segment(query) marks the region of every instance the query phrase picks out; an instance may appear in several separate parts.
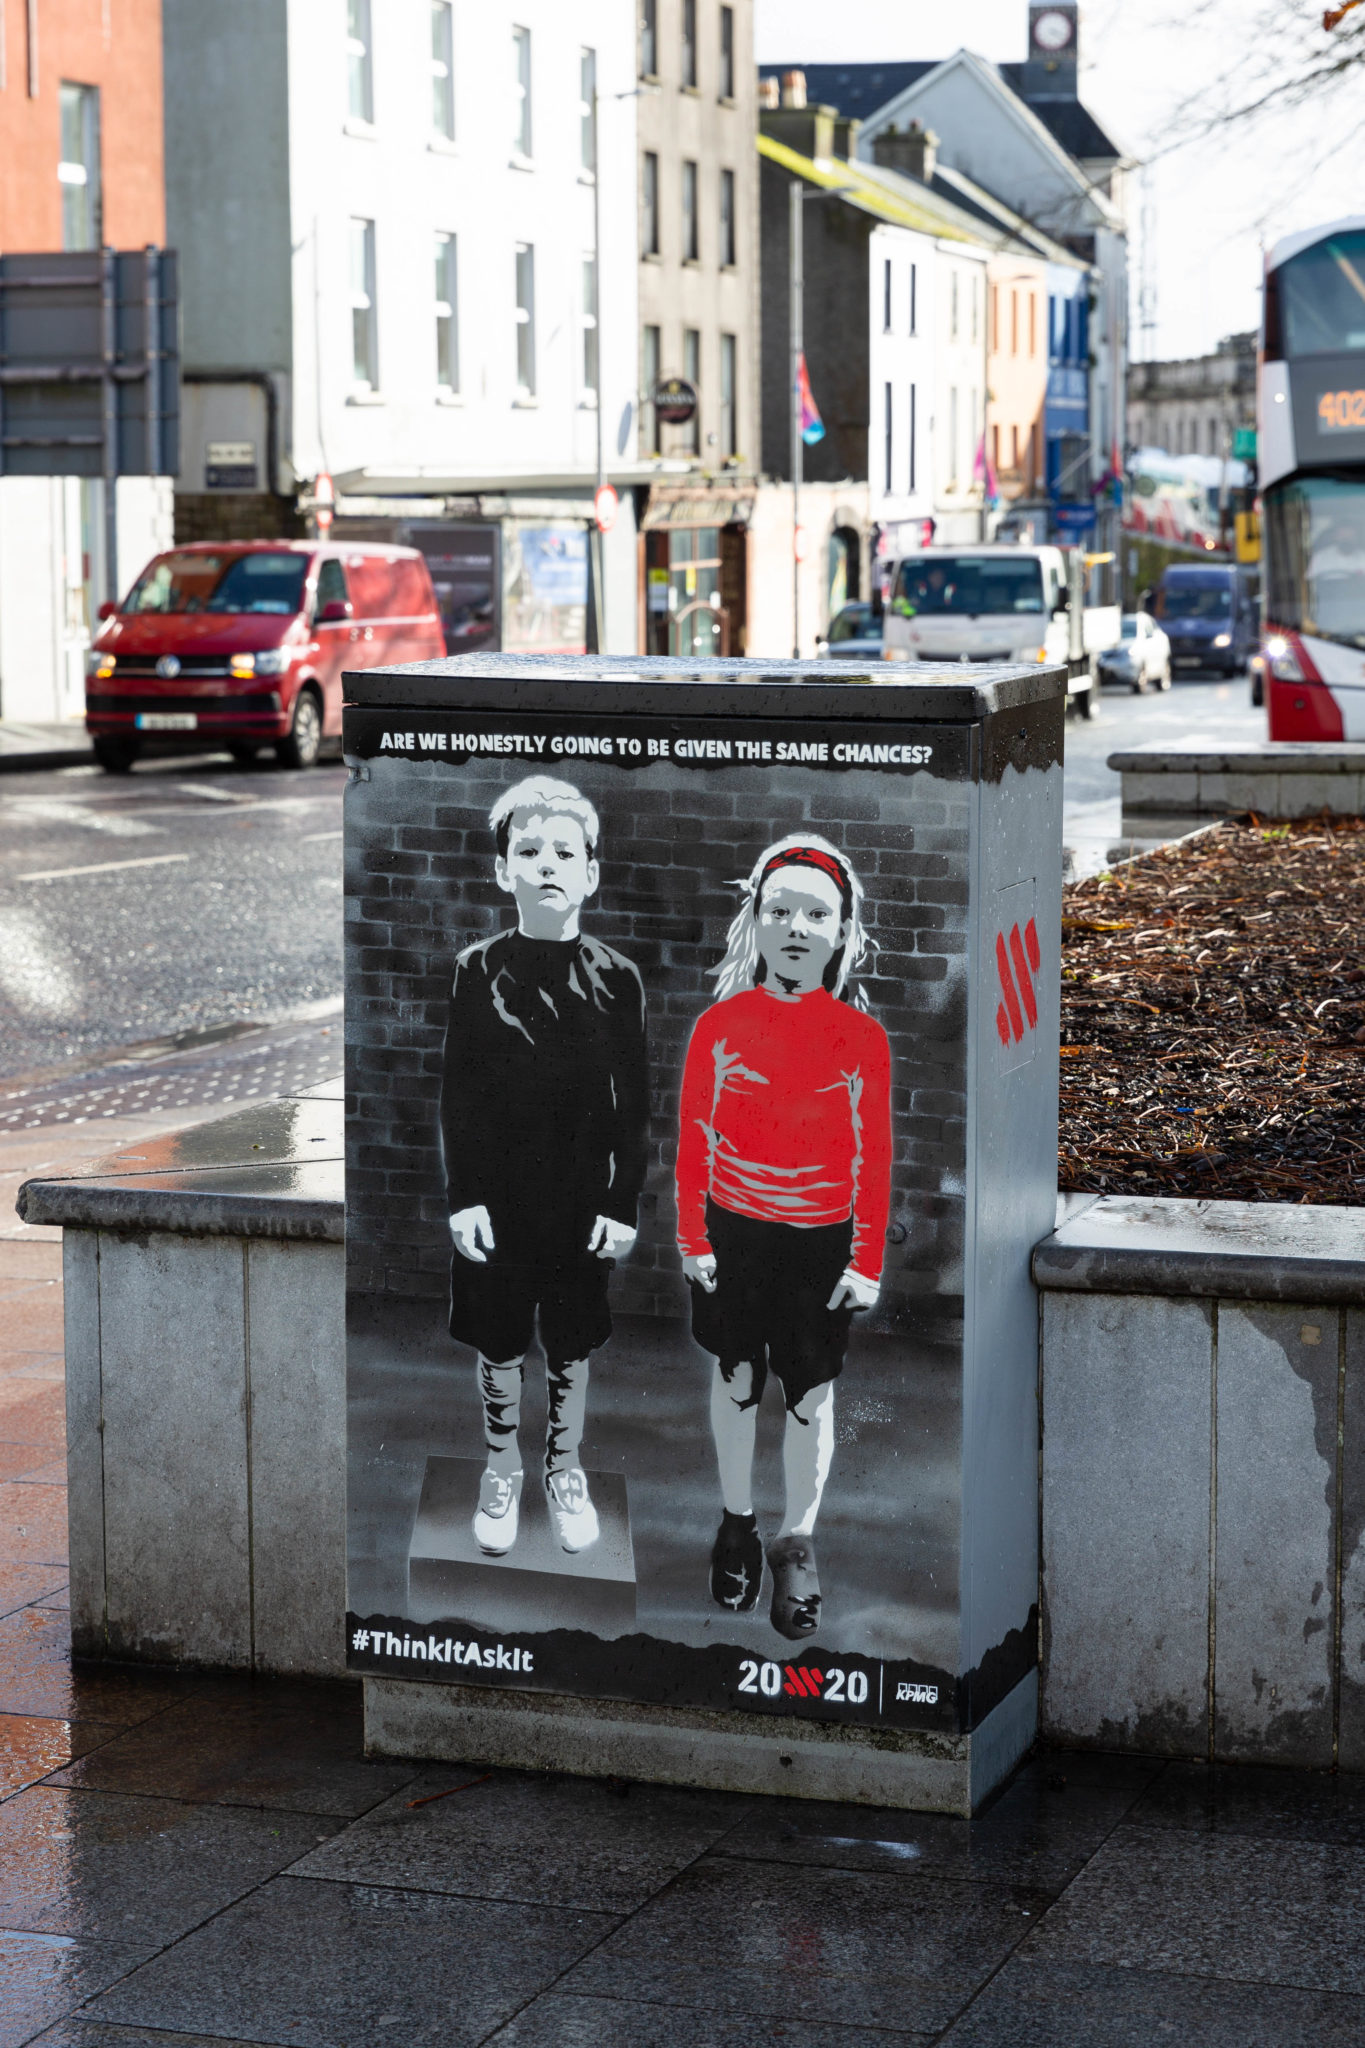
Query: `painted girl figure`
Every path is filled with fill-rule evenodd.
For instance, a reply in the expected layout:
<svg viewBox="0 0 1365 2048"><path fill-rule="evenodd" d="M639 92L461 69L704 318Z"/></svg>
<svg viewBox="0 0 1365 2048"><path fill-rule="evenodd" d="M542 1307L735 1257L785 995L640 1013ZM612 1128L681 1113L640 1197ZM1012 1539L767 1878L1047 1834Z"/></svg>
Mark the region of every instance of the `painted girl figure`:
<svg viewBox="0 0 1365 2048"><path fill-rule="evenodd" d="M780 1381L786 1405L784 1448L785 1516L766 1553L772 1577L771 1625L790 1640L815 1633L822 1605L812 1536L834 1444L834 1382L842 1369L853 1312L872 1308L878 1296L888 1214L891 1146L889 1040L848 986L868 949L861 918L863 889L848 860L823 838L799 835L781 840L761 856L748 879L716 976L718 998L694 1026L684 1069L677 1164L679 1243L691 1292L693 1337L714 1359L710 1412L724 1508L711 1563L711 1596L728 1610L751 1611L760 1597L764 1557L751 1492L758 1407L769 1370Z"/></svg>

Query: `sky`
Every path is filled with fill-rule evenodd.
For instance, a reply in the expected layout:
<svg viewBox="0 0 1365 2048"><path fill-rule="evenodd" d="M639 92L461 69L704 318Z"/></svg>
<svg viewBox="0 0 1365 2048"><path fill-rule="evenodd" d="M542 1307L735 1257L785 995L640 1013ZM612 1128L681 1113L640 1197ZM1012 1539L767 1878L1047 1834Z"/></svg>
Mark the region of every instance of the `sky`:
<svg viewBox="0 0 1365 2048"><path fill-rule="evenodd" d="M1365 140L1356 131L1365 79L1354 84L1355 114L1347 97L1203 136L1185 108L1212 105L1234 63L1245 59L1252 0L1089 0L1082 0L1081 96L1119 147L1149 163L1129 184L1134 279L1133 358L1164 359L1205 354L1227 334L1258 324L1263 249L1285 233L1365 209ZM962 45L998 62L1023 60L1029 0L961 0L953 7L911 0L756 0L756 53L760 63L901 60L943 57ZM1148 226L1149 324L1140 323L1135 294L1144 220ZM1320 17L1322 0L1283 0L1285 13Z"/></svg>

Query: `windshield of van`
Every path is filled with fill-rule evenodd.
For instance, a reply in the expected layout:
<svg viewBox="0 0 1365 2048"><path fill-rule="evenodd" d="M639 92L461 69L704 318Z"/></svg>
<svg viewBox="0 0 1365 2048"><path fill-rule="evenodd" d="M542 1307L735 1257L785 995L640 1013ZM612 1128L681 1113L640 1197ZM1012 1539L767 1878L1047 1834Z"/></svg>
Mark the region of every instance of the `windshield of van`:
<svg viewBox="0 0 1365 2048"><path fill-rule="evenodd" d="M1267 490L1264 501L1268 581L1265 614L1276 626L1365 649L1365 484L1351 478L1307 477Z"/></svg>
<svg viewBox="0 0 1365 2048"><path fill-rule="evenodd" d="M1230 612L1230 597L1227 587L1181 583L1164 586L1157 594L1157 618L1171 620L1205 620L1226 619Z"/></svg>
<svg viewBox="0 0 1365 2048"><path fill-rule="evenodd" d="M1017 558L965 555L913 558L901 564L893 608L903 616L951 614L973 616L1043 612L1044 604L1042 570L1036 557L1024 555Z"/></svg>
<svg viewBox="0 0 1365 2048"><path fill-rule="evenodd" d="M157 557L138 579L123 608L126 613L186 614L199 612L291 616L299 612L309 557L303 553L269 551L240 555L208 553L173 553Z"/></svg>

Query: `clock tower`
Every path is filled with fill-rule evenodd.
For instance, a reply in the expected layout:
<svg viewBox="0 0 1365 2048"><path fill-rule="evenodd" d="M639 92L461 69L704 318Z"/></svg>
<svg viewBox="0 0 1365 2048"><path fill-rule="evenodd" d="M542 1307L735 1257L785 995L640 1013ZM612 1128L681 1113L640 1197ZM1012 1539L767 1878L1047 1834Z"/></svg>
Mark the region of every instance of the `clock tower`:
<svg viewBox="0 0 1365 2048"><path fill-rule="evenodd" d="M1024 79L1025 97L1055 96L1071 98L1076 96L1078 80L1078 0L1031 0L1029 11L1028 49Z"/></svg>

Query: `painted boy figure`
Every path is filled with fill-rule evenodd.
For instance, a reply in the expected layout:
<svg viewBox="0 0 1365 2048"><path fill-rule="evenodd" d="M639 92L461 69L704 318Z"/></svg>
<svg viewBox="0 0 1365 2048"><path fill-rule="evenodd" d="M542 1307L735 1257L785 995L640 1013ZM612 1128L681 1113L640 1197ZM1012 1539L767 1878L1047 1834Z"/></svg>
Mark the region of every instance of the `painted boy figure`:
<svg viewBox="0 0 1365 2048"><path fill-rule="evenodd" d="M785 1403L785 1517L766 1554L773 1581L771 1625L790 1640L818 1629L822 1602L812 1536L834 1448L834 1381L842 1371L853 1312L873 1307L879 1293L890 1196L890 1040L848 986L865 953L861 885L849 862L827 841L807 834L776 843L754 864L716 976L718 998L692 1029L682 1085L677 1172L679 1244L691 1289L693 1338L714 1357L710 1411L724 1509L710 1564L712 1597L733 1612L750 1611L759 1598L765 1560L751 1493L758 1406L769 1370L781 1382Z"/></svg>
<svg viewBox="0 0 1365 2048"><path fill-rule="evenodd" d="M611 1267L634 1243L647 1154L648 1092L643 984L632 961L580 929L580 913L599 885L599 822L594 806L569 784L535 775L505 792L490 813L497 883L516 903L517 926L468 948L457 960L445 1044L441 1115L452 1238L451 1336L476 1350L488 1456L472 1531L485 1554L504 1555L516 1540L523 1473L518 1434L525 1354L537 1325L547 1364L548 1421L544 1480L553 1530L565 1551L580 1552L598 1539L599 1524L580 1462L590 1357L612 1334L608 1289Z"/></svg>

